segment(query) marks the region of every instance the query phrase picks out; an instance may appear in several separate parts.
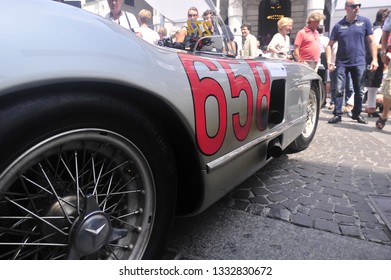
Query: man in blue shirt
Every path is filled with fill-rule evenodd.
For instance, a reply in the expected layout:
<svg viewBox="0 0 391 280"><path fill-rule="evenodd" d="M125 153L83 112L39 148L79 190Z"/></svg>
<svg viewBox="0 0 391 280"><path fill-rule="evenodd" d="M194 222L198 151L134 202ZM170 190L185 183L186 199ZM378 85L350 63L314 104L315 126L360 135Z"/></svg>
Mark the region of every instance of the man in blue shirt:
<svg viewBox="0 0 391 280"><path fill-rule="evenodd" d="M377 45L374 40L371 22L368 18L358 15L361 5L360 1L354 0L347 0L345 3L346 16L333 27L329 43L326 50L327 61L328 67L330 71L337 71L337 91L335 101L334 117L328 120L329 123L336 123L341 122L343 97L346 79L346 75L350 72L354 90L354 106L352 111L351 118L361 123L365 124L369 123L361 116L366 66L366 59L365 40L368 40L372 55L372 60L370 65L368 66L370 71L374 71L378 68L377 53ZM338 41L338 47L335 66L331 61L332 46Z"/></svg>
<svg viewBox="0 0 391 280"><path fill-rule="evenodd" d="M208 9L210 10L206 10L203 14L203 19L208 22L209 26L209 30L212 35L223 35L225 38L227 42L230 54L236 57L237 49L234 39L234 36L229 26L226 25L218 26L217 21L217 17L215 12L216 11Z"/></svg>

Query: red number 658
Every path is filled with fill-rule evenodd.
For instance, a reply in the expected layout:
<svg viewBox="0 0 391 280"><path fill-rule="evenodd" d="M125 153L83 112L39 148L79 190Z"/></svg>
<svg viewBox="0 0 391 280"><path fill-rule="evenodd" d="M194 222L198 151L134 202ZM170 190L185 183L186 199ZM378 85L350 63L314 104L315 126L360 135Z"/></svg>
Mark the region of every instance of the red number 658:
<svg viewBox="0 0 391 280"><path fill-rule="evenodd" d="M196 140L200 150L207 155L213 155L220 149L223 144L227 129L227 98L222 86L217 80L213 78L219 70L218 63L225 70L231 91L230 98L237 99L241 94L245 94L247 103L245 121L241 125L239 112L233 113L232 117L233 131L236 138L240 141L245 140L249 133L251 128L252 119L254 114L254 94L249 79L242 75L235 75L231 67L241 62L240 61L224 59L216 60L216 64L210 60L200 57L196 57L185 54L179 54L189 79L192 92L194 108L195 120ZM260 132L267 128L270 100L270 76L265 66L260 61L246 61L252 70L247 76L255 80L257 92L255 92L256 100L255 113L257 128ZM206 104L208 98L214 98L218 105L218 121L217 130L214 135L208 134ZM197 63L202 63L209 70L209 74L201 78L195 65Z"/></svg>

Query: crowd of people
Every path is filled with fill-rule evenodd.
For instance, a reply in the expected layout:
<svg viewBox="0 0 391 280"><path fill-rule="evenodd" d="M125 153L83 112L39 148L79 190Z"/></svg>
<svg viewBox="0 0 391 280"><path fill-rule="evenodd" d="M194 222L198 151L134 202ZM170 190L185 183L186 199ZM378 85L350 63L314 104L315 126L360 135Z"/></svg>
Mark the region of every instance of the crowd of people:
<svg viewBox="0 0 391 280"><path fill-rule="evenodd" d="M328 70L331 74L331 83L334 87L331 91L332 97L335 107L333 111L333 117L327 122L334 124L342 121L342 117L345 112L342 110L344 102L349 103L353 106L352 110L347 112L347 116L361 124L368 124L367 120L360 114L363 112L363 99L367 90L366 97L367 105L365 110L369 117L379 117L375 124L377 128L382 129L388 116L389 106L387 103L390 95L386 85L390 83L386 78L383 82L384 69L384 63L388 63L385 56L381 58L380 51L382 47L380 43L380 37L384 36L388 36L387 31L390 27L384 23L390 20L390 11L385 8L379 9L376 16L375 23L372 25L369 19L359 15L361 5L360 1L349 0L345 2L345 8L346 16L335 25L332 30L330 36L330 40L326 50ZM380 101L381 98L376 98L382 83L383 87L381 91L383 106L381 108L384 114L382 119L376 111L376 100ZM352 101L346 101L347 86L350 80L353 87ZM338 43L338 47L333 51L333 46ZM333 53L335 53L335 62L334 57Z"/></svg>
<svg viewBox="0 0 391 280"><path fill-rule="evenodd" d="M341 121L344 114L362 124L368 124L367 120L362 116L362 112L366 112L368 117L377 117L376 128L383 129L389 116L391 104L390 65L391 52L387 48L390 44L391 18L390 10L386 8L379 9L373 24L365 17L359 14L361 4L359 0L346 0L345 5L346 16L334 25L328 37L324 35L325 28L321 23L326 19L323 14L315 11L309 14L305 26L297 32L295 39L289 37L293 26L293 19L288 17L282 17L277 21L278 32L272 36L268 36L260 41L268 46L264 49L267 56L278 59L291 60L305 64L321 75L326 85L326 91L330 98L330 109L333 109L333 117L327 121L332 125ZM184 49L189 48L199 37L206 36L223 35L227 43L228 49L222 46L217 51L227 51L233 56L252 58L262 55L261 44L257 37L251 34L251 24L243 23L241 27L242 39L242 44L239 48L229 27L225 25L223 29L213 20L216 15L213 10L205 10L200 21L199 10L195 7L190 7L187 12L187 23L170 34L163 26L156 32L149 25L152 18L150 10L143 9L138 13L138 18L131 13L122 10L123 0L107 0L111 11L104 17L136 33L140 37L152 44L163 45L163 41L169 37L170 42L174 42ZM366 107L363 111L363 103L366 99Z"/></svg>
<svg viewBox="0 0 391 280"><path fill-rule="evenodd" d="M330 104L329 109L333 109L333 116L328 122L332 124L341 122L344 114L362 124L369 123L361 114L364 110L369 117L378 117L376 127L382 130L388 117L389 105L389 76L385 77L389 60L385 54L381 55L381 50L386 48L389 35L389 24L386 23L389 18L390 10L386 8L380 8L372 25L369 19L359 15L361 5L360 1L346 0L345 5L346 16L334 26L329 37L324 35L324 26L320 23L326 18L321 13L313 12L307 17L307 25L297 33L296 37L293 41L293 54L288 52L292 47L289 36L293 22L291 18L282 17L277 23L278 31L269 42L266 49L271 57L294 60L300 63L304 63L318 72L325 82L326 91L330 97ZM366 100L366 107L363 111L363 100ZM382 48L381 38L386 42ZM322 66L320 71L318 66Z"/></svg>

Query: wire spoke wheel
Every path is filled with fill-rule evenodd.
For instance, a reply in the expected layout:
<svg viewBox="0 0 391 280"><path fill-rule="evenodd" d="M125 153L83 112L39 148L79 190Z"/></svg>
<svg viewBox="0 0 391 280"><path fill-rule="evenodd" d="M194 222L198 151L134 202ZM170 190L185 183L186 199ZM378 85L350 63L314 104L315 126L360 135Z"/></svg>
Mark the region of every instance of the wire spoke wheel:
<svg viewBox="0 0 391 280"><path fill-rule="evenodd" d="M151 235L156 203L156 193L151 170L144 156L132 142L118 134L103 129L85 128L58 134L35 145L11 163L0 176L0 259L141 259Z"/></svg>
<svg viewBox="0 0 391 280"><path fill-rule="evenodd" d="M311 89L310 93L309 94L309 98L307 104L307 119L303 133L302 133L305 138L307 138L311 136L316 128L317 119L318 105L318 100L315 92Z"/></svg>

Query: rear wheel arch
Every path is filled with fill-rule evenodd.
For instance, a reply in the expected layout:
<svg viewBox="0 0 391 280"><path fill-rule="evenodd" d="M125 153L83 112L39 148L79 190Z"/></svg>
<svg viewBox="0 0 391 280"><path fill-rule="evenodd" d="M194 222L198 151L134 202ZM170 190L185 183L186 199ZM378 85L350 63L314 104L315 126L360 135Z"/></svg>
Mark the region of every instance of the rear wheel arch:
<svg viewBox="0 0 391 280"><path fill-rule="evenodd" d="M310 144L315 136L318 124L320 109L322 105L322 87L316 81L312 81L306 110L307 114L305 124L303 130L299 136L290 144L288 146L284 151L286 154L299 152L305 150Z"/></svg>

